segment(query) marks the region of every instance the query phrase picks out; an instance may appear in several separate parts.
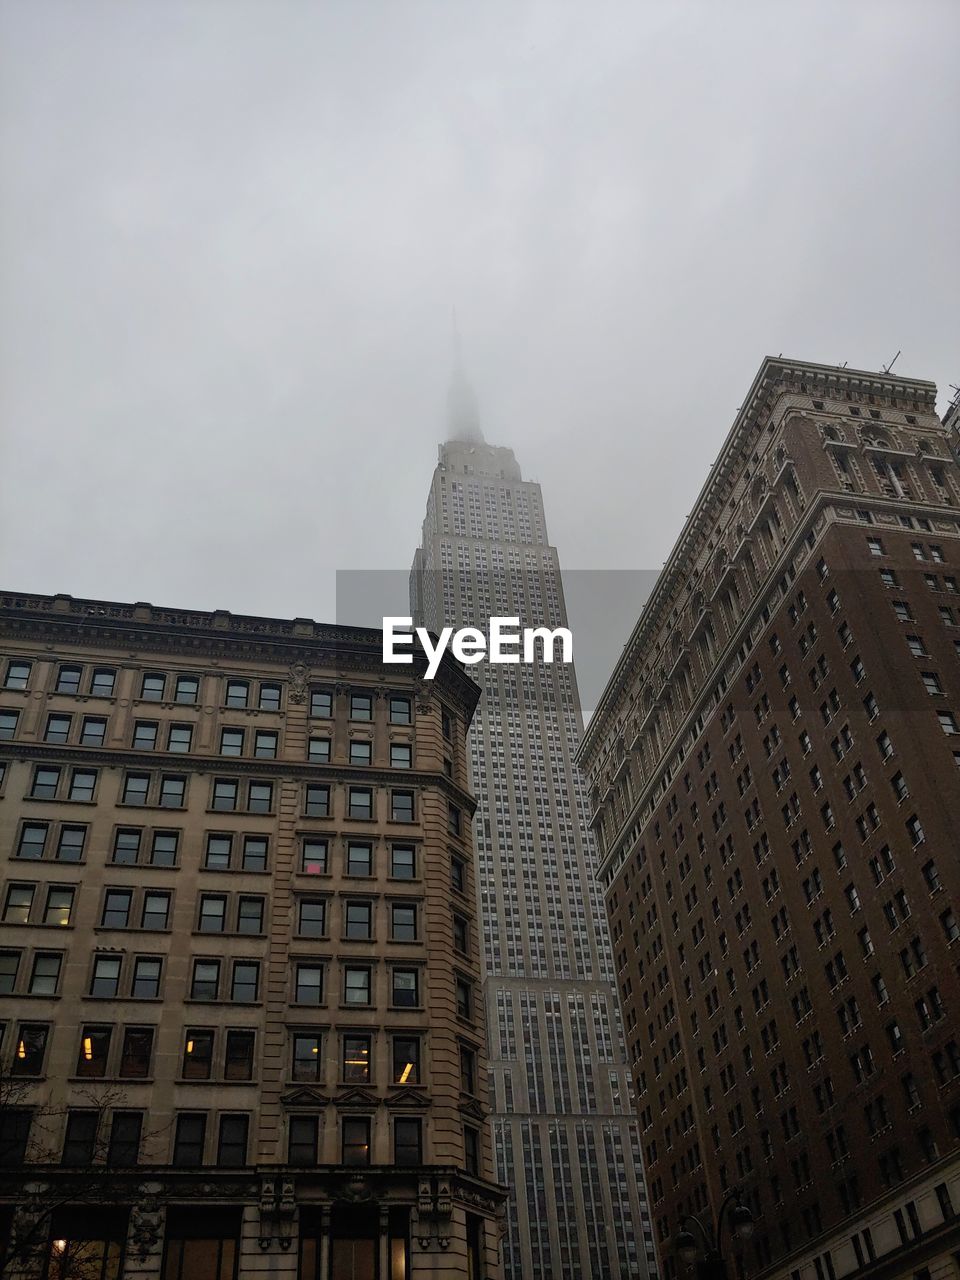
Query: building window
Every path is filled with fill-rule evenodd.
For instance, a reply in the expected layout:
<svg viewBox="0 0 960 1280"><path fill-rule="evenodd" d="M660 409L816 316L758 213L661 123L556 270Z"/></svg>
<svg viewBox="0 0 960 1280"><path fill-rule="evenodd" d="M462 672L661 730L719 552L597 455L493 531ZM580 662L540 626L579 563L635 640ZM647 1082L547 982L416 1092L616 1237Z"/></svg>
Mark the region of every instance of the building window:
<svg viewBox="0 0 960 1280"><path fill-rule="evenodd" d="M91 698L113 698L116 681L116 672L107 667L94 667L90 682L90 692Z"/></svg>
<svg viewBox="0 0 960 1280"><path fill-rule="evenodd" d="M372 762L372 744L368 741L353 739L350 743L349 759L352 765L369 766Z"/></svg>
<svg viewBox="0 0 960 1280"><path fill-rule="evenodd" d="M158 730L158 722L152 721L136 721L134 727L132 746L134 750L153 750L156 746Z"/></svg>
<svg viewBox="0 0 960 1280"><path fill-rule="evenodd" d="M330 719L333 715L333 692L326 689L312 689L310 696L310 717Z"/></svg>
<svg viewBox="0 0 960 1280"><path fill-rule="evenodd" d="M365 1166L370 1164L370 1120L366 1117L344 1117L342 1121L342 1164L353 1166Z"/></svg>
<svg viewBox="0 0 960 1280"><path fill-rule="evenodd" d="M476 1093L477 1077L477 1065L476 1052L468 1046L460 1045L460 1086L462 1091L471 1095Z"/></svg>
<svg viewBox="0 0 960 1280"><path fill-rule="evenodd" d="M62 826L60 832L56 853L56 859L61 862L78 863L82 860L84 851L87 828L78 826Z"/></svg>
<svg viewBox="0 0 960 1280"><path fill-rule="evenodd" d="M397 1117L394 1121L394 1163L399 1166L421 1165L422 1161L422 1126L419 1118Z"/></svg>
<svg viewBox="0 0 960 1280"><path fill-rule="evenodd" d="M220 960L202 960L198 959L194 961L190 995L193 1000L216 1000L218 996L220 971Z"/></svg>
<svg viewBox="0 0 960 1280"><path fill-rule="evenodd" d="M30 794L32 798L47 799L54 799L59 788L60 768L37 766L35 770Z"/></svg>
<svg viewBox="0 0 960 1280"><path fill-rule="evenodd" d="M462 824L460 808L448 802L448 829L452 835L460 836Z"/></svg>
<svg viewBox="0 0 960 1280"><path fill-rule="evenodd" d="M99 717L85 716L82 721L80 743L84 745L98 747L104 744L107 721L103 718Z"/></svg>
<svg viewBox="0 0 960 1280"><path fill-rule="evenodd" d="M174 831L155 831L152 838L150 861L151 865L156 866L172 867L176 865L179 833Z"/></svg>
<svg viewBox="0 0 960 1280"><path fill-rule="evenodd" d="M200 894L198 930L206 933L223 932L225 928L226 910L226 895Z"/></svg>
<svg viewBox="0 0 960 1280"><path fill-rule="evenodd" d="M155 999L160 996L160 984L162 968L162 960L154 957L137 957L134 963L133 980L131 986L131 994L132 998Z"/></svg>
<svg viewBox="0 0 960 1280"><path fill-rule="evenodd" d="M68 741L72 723L71 715L52 714L48 716L44 736L44 742L64 743ZM4 733L2 727L4 721L0 715L0 736L13 737L18 713L2 713L7 716L13 716L13 722L8 733Z"/></svg>
<svg viewBox="0 0 960 1280"><path fill-rule="evenodd" d="M152 1028L129 1028L125 1029L121 1052L119 1075L123 1078L141 1079L149 1077L154 1033Z"/></svg>
<svg viewBox="0 0 960 1280"><path fill-rule="evenodd" d="M420 1038L415 1036L400 1035L393 1037L392 1048L392 1079L394 1084L420 1084Z"/></svg>
<svg viewBox="0 0 960 1280"><path fill-rule="evenodd" d="M464 1167L466 1172L475 1176L480 1176L480 1138L479 1131L469 1126L464 1126Z"/></svg>
<svg viewBox="0 0 960 1280"><path fill-rule="evenodd" d="M462 954L467 954L469 942L469 927L467 919L463 916L458 914L454 914L453 919L453 940L454 948Z"/></svg>
<svg viewBox="0 0 960 1280"><path fill-rule="evenodd" d="M391 695L389 699L389 723L408 725L412 723L412 704L410 698L399 695Z"/></svg>
<svg viewBox="0 0 960 1280"><path fill-rule="evenodd" d="M393 743L390 748L390 764L392 768L403 769L410 769L412 766L412 746L409 744Z"/></svg>
<svg viewBox="0 0 960 1280"><path fill-rule="evenodd" d="M146 805L149 791L150 778L148 774L128 774L124 778L122 797L122 803L129 805L136 805L141 806Z"/></svg>
<svg viewBox="0 0 960 1280"><path fill-rule="evenodd" d="M301 870L304 874L313 875L319 875L326 874L328 867L328 845L326 840L305 839L302 845Z"/></svg>
<svg viewBox="0 0 960 1280"><path fill-rule="evenodd" d="M204 865L206 869L217 870L229 870L232 856L232 836L211 833L207 835Z"/></svg>
<svg viewBox="0 0 960 1280"><path fill-rule="evenodd" d="M4 1107L0 1113L0 1168L12 1168L22 1166L26 1160L32 1117L30 1108Z"/></svg>
<svg viewBox="0 0 960 1280"><path fill-rule="evenodd" d="M259 695L259 706L261 710L276 711L280 710L282 690L280 684L270 683L261 683Z"/></svg>
<svg viewBox="0 0 960 1280"><path fill-rule="evenodd" d="M17 858L25 860L38 860L43 858L48 830L47 824L29 823L22 827L17 849Z"/></svg>
<svg viewBox="0 0 960 1280"><path fill-rule="evenodd" d="M394 903L391 906L391 941L415 941L417 937L417 909L415 905Z"/></svg>
<svg viewBox="0 0 960 1280"><path fill-rule="evenodd" d="M342 1080L346 1083L368 1083L370 1079L371 1055L371 1037L364 1035L347 1034L343 1036L342 1049Z"/></svg>
<svg viewBox="0 0 960 1280"><path fill-rule="evenodd" d="M242 865L243 871L263 872L267 870L268 848L268 841L267 837L251 836L245 836L243 844Z"/></svg>
<svg viewBox="0 0 960 1280"><path fill-rule="evenodd" d="M343 994L344 1004L350 1006L368 1006L371 1001L371 970L367 967L346 966L344 972L344 985Z"/></svg>
<svg viewBox="0 0 960 1280"><path fill-rule="evenodd" d="M11 660L8 664L4 684L4 688L8 690L25 690L28 685L32 664L28 662Z"/></svg>
<svg viewBox="0 0 960 1280"><path fill-rule="evenodd" d="M305 812L307 816L318 817L330 817L330 788L326 785L310 785L306 787Z"/></svg>
<svg viewBox="0 0 960 1280"><path fill-rule="evenodd" d="M92 1078L105 1076L111 1036L110 1028L102 1028L84 1027L81 1039L81 1045L75 1075Z"/></svg>
<svg viewBox="0 0 960 1280"><path fill-rule="evenodd" d="M370 940L372 933L372 904L368 902L347 902L345 907L344 924L344 937L350 939Z"/></svg>
<svg viewBox="0 0 960 1280"><path fill-rule="evenodd" d="M360 721L371 721L373 717L373 695L365 693L351 693L350 698L350 719Z"/></svg>
<svg viewBox="0 0 960 1280"><path fill-rule="evenodd" d="M450 869L451 887L459 893L464 893L466 885L466 865L463 860L453 855L451 859Z"/></svg>
<svg viewBox="0 0 960 1280"><path fill-rule="evenodd" d="M118 995L121 963L120 958L99 956L94 959L90 990L91 996L114 998Z"/></svg>
<svg viewBox="0 0 960 1280"><path fill-rule="evenodd" d="M138 1164L143 1120L143 1111L114 1111L112 1118L106 1158L107 1167L117 1167L132 1168Z"/></svg>
<svg viewBox="0 0 960 1280"><path fill-rule="evenodd" d="M295 1003L303 1005L321 1005L323 1000L323 968L319 965L301 963L296 965L295 974Z"/></svg>
<svg viewBox="0 0 960 1280"><path fill-rule="evenodd" d="M14 738L20 713L16 711L0 710L0 740L8 740ZM50 720L65 720L67 732L69 731L70 717L50 717L48 721L46 741L52 740L49 736ZM54 740L65 741L65 737Z"/></svg>
<svg viewBox="0 0 960 1280"><path fill-rule="evenodd" d="M129 927L130 912L132 900L132 891L116 889L112 890L108 889L105 894L104 901L100 922L100 927L122 929Z"/></svg>
<svg viewBox="0 0 960 1280"><path fill-rule="evenodd" d="M251 781L249 785L248 804L249 811L255 813L271 813L273 808L273 784L268 782L257 782Z"/></svg>
<svg viewBox="0 0 960 1280"><path fill-rule="evenodd" d="M397 822L414 822L414 792L395 790L391 792L391 820Z"/></svg>
<svg viewBox="0 0 960 1280"><path fill-rule="evenodd" d="M234 1002L243 1003L255 1003L258 998L258 992L260 968L258 961L235 961L233 967L231 991L231 998Z"/></svg>
<svg viewBox="0 0 960 1280"><path fill-rule="evenodd" d="M177 675L175 689L175 703L192 705L197 703L199 694L199 677L191 675Z"/></svg>
<svg viewBox="0 0 960 1280"><path fill-rule="evenodd" d="M42 922L46 925L65 927L70 925L75 892L73 888L59 887L48 887Z"/></svg>
<svg viewBox="0 0 960 1280"><path fill-rule="evenodd" d="M9 1075L17 1077L36 1078L42 1075L43 1066L49 1028L41 1024L22 1023L19 1027L14 1055L9 1066Z"/></svg>
<svg viewBox="0 0 960 1280"><path fill-rule="evenodd" d="M347 852L347 874L351 876L361 876L368 877L373 874L373 854L372 845L364 842L349 842Z"/></svg>
<svg viewBox="0 0 960 1280"><path fill-rule="evenodd" d="M241 1168L246 1165L249 1121L248 1115L225 1115L220 1117L217 1157L217 1166L224 1168Z"/></svg>
<svg viewBox="0 0 960 1280"><path fill-rule="evenodd" d="M37 953L34 958L30 979L29 994L43 996L53 996L57 994L62 963L62 955L55 953Z"/></svg>
<svg viewBox="0 0 960 1280"><path fill-rule="evenodd" d="M206 1125L206 1115L202 1113L181 1113L177 1115L172 1163L174 1167L188 1168L202 1166Z"/></svg>
<svg viewBox="0 0 960 1280"><path fill-rule="evenodd" d="M92 1164L95 1152L100 1116L98 1111L70 1110L67 1115L66 1129L61 1161L64 1166L81 1167Z"/></svg>
<svg viewBox="0 0 960 1280"><path fill-rule="evenodd" d="M244 934L259 934L263 933L264 899L260 897L246 896L240 896L238 904L237 932Z"/></svg>
<svg viewBox="0 0 960 1280"><path fill-rule="evenodd" d="M242 756L244 748L244 729L230 727L221 729L220 748L220 754L228 756Z"/></svg>
<svg viewBox="0 0 960 1280"><path fill-rule="evenodd" d="M169 729L167 745L168 751L174 753L190 753L192 746L192 736L193 730L190 725L178 724L172 724Z"/></svg>
<svg viewBox="0 0 960 1280"><path fill-rule="evenodd" d="M36 887L32 885L12 885L8 887L3 912L3 923L12 924L24 924L28 923Z"/></svg>
<svg viewBox="0 0 960 1280"><path fill-rule="evenodd" d="M231 779L216 779L214 783L212 809L223 811L231 811L236 810L238 801L238 781Z"/></svg>
<svg viewBox="0 0 960 1280"><path fill-rule="evenodd" d="M296 1033L293 1037L293 1049L292 1080L303 1082L316 1082L322 1079L322 1059L321 1055L322 1041L320 1035Z"/></svg>
<svg viewBox="0 0 960 1280"><path fill-rule="evenodd" d="M373 803L372 792L371 788L349 787L349 793L348 816L353 819L371 820L373 816Z"/></svg>
<svg viewBox="0 0 960 1280"><path fill-rule="evenodd" d="M394 844L391 848L391 874L394 878L403 879L416 879L416 854L415 847L411 845L400 845Z"/></svg>
<svg viewBox="0 0 960 1280"><path fill-rule="evenodd" d="M274 731L257 730L255 734L254 743L254 754L256 758L273 758L277 757L278 741L278 734Z"/></svg>
<svg viewBox="0 0 960 1280"><path fill-rule="evenodd" d="M207 1080L211 1079L213 1052L214 1034L212 1030L187 1029L185 1036L181 1073L182 1078L186 1080Z"/></svg>
<svg viewBox="0 0 960 1280"><path fill-rule="evenodd" d="M419 1007L418 973L416 969L398 969L392 970L392 987L391 1004L396 1007Z"/></svg>
<svg viewBox="0 0 960 1280"><path fill-rule="evenodd" d="M54 692L75 695L79 693L82 674L82 667L62 665L59 669Z"/></svg>
<svg viewBox="0 0 960 1280"><path fill-rule="evenodd" d="M308 760L312 763L324 764L330 761L330 738L310 737L308 745Z"/></svg>
<svg viewBox="0 0 960 1280"><path fill-rule="evenodd" d="M18 972L21 952L17 951L5 951L0 954L0 995L12 994L15 989L17 973Z"/></svg>
<svg viewBox="0 0 960 1280"><path fill-rule="evenodd" d="M472 985L468 979L458 975L456 979L456 1003L458 1016L468 1020L472 1020Z"/></svg>
<svg viewBox="0 0 960 1280"><path fill-rule="evenodd" d="M224 1065L224 1079L234 1081L248 1081L253 1079L255 1054L255 1031L234 1029L227 1032Z"/></svg>
<svg viewBox="0 0 960 1280"><path fill-rule="evenodd" d="M143 674L140 695L142 700L163 701L165 692L166 676L161 673L152 672Z"/></svg>
<svg viewBox="0 0 960 1280"><path fill-rule="evenodd" d="M247 708L249 699L249 682L238 680L228 680L226 684L225 699L225 706L233 708Z"/></svg>
<svg viewBox="0 0 960 1280"><path fill-rule="evenodd" d="M71 776L69 799L73 801L89 802L93 801L97 777L97 771L93 770L74 769Z"/></svg>
<svg viewBox="0 0 960 1280"><path fill-rule="evenodd" d="M289 1127L288 1156L288 1164L299 1167L313 1167L316 1163L319 1120L317 1116L290 1116Z"/></svg>
<svg viewBox="0 0 960 1280"><path fill-rule="evenodd" d="M326 935L326 901L319 899L300 899L298 906L298 934L302 937L321 938Z"/></svg>
<svg viewBox="0 0 960 1280"><path fill-rule="evenodd" d="M141 922L141 928L149 930L164 930L168 928L170 904L170 894L166 892L157 892L151 891L144 894Z"/></svg>

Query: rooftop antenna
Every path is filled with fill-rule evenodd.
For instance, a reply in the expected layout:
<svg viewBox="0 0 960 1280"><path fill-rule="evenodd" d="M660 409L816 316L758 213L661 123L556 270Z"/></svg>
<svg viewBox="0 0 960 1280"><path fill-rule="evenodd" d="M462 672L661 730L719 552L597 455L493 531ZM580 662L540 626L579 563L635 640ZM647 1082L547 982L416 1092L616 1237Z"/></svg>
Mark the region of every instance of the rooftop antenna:
<svg viewBox="0 0 960 1280"><path fill-rule="evenodd" d="M899 348L898 351L891 361L884 367L880 371L884 374L888 374L892 368L901 353Z"/></svg>
<svg viewBox="0 0 960 1280"><path fill-rule="evenodd" d="M847 367L847 363L846 359L843 363L838 365L838 368L843 369Z"/></svg>

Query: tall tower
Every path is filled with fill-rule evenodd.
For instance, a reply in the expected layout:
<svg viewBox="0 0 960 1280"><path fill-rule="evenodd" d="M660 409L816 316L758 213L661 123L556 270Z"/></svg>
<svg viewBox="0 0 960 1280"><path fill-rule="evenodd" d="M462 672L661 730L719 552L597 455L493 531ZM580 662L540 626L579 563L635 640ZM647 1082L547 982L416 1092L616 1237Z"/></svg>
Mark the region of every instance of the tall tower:
<svg viewBox="0 0 960 1280"><path fill-rule="evenodd" d="M491 1055L489 1086L497 1177L512 1188L503 1250L505 1275L513 1280L552 1276L566 1280L624 1280L653 1272L654 1253L641 1170L640 1145L617 1005L611 952L597 883L595 847L587 824L587 800L573 762L583 728L573 666L482 665L471 668L483 691L468 743L473 787L480 801L476 816L477 877ZM519 617L522 625L567 626L557 552L548 542L540 485L524 479L512 450L485 444L472 392L459 369L449 395L449 441L441 446L411 577L411 609L422 626L485 626L491 616Z"/></svg>
<svg viewBox="0 0 960 1280"><path fill-rule="evenodd" d="M583 742L629 1049L635 1071L652 1210L665 1278L681 1277L677 1234L684 1214L708 1220L739 1199L756 1219L736 1268L754 1280L842 1280L849 1276L946 1277L960 1255L960 859L960 473L932 382L778 358L765 359L616 667ZM725 1215L725 1251L736 1252L735 1219Z"/></svg>

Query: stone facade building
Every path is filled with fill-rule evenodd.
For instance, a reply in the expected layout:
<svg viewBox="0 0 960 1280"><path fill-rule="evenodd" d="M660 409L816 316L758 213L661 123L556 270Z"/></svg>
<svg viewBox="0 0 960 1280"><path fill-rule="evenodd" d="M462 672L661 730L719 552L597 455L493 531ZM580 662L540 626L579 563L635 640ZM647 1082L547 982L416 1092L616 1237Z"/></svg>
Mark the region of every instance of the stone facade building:
<svg viewBox="0 0 960 1280"><path fill-rule="evenodd" d="M500 1275L497 1187L485 1123L485 1037L466 737L478 689L449 658L429 684L414 666L383 666L379 631L33 595L0 596L0 911L0 1018L3 1022L0 1175L6 1275L82 1280L161 1276L166 1280L227 1280L254 1275L301 1280L496 1280Z"/></svg>
<svg viewBox="0 0 960 1280"><path fill-rule="evenodd" d="M653 1239L643 1183L639 1134L617 1005L611 949L596 873L596 849L588 825L588 796L573 761L583 728L574 664L521 664L480 664L469 668L484 690L469 737L469 766L478 803L476 821L478 923L491 1042L490 1100L496 1174L511 1189L504 1240L504 1271L509 1280L553 1277L557 1280L632 1280L654 1272ZM523 628L568 626L557 552L548 539L540 484L524 479L512 450L484 443L469 388L458 377L451 396L450 439L441 446L411 578L411 609L417 620L438 631L443 625L487 627L492 616L518 617Z"/></svg>
<svg viewBox="0 0 960 1280"><path fill-rule="evenodd" d="M683 1214L716 1215L726 1194L736 1188L756 1219L753 1237L738 1260L740 1274L779 1280L841 1280L842 1276L956 1278L960 1251L960 472L930 382L777 359L765 360L605 691L579 756L589 782L630 1058L634 1067L652 1213L665 1276L682 1272L673 1248Z"/></svg>

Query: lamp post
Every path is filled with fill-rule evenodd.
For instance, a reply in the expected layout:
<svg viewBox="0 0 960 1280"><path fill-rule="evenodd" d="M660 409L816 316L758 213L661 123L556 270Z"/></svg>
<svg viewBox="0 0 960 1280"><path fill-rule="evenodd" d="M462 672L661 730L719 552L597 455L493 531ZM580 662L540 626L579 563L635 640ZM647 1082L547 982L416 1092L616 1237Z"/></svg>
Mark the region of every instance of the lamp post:
<svg viewBox="0 0 960 1280"><path fill-rule="evenodd" d="M728 1216L733 1237L744 1242L752 1235L754 1224L753 1216L743 1200L739 1188L734 1188L726 1196L719 1209L716 1224L705 1227L697 1217L688 1214L681 1221L681 1229L677 1237L676 1246L681 1261L689 1265L695 1263L697 1280L728 1280L726 1264L722 1252L724 1221L725 1211L731 1206ZM690 1230L691 1226L696 1228L700 1239Z"/></svg>

